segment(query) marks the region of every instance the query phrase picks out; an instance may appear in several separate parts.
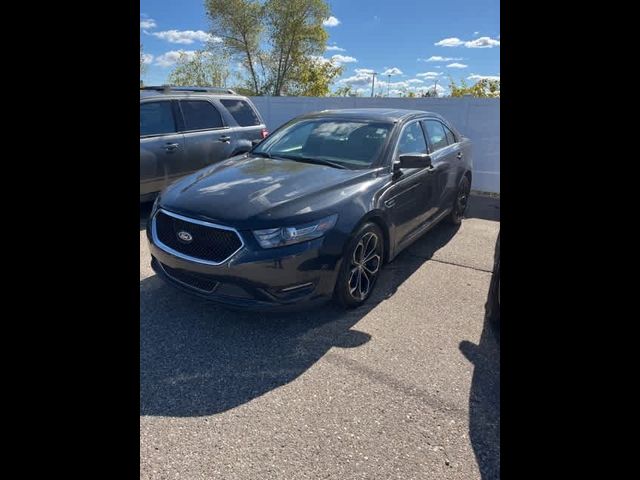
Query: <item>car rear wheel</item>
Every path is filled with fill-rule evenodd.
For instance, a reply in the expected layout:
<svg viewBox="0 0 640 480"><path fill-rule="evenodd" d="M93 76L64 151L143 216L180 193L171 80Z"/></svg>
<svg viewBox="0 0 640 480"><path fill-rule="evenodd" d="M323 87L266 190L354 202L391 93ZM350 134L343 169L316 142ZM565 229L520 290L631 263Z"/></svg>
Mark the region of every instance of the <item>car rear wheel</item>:
<svg viewBox="0 0 640 480"><path fill-rule="evenodd" d="M468 206L470 191L470 183L468 177L464 176L458 188L452 210L448 218L449 223L456 225L460 224Z"/></svg>
<svg viewBox="0 0 640 480"><path fill-rule="evenodd" d="M361 305L370 297L382 266L384 250L383 235L379 227L373 223L365 223L352 238L345 252L335 290L335 298L340 305L347 308L354 308Z"/></svg>

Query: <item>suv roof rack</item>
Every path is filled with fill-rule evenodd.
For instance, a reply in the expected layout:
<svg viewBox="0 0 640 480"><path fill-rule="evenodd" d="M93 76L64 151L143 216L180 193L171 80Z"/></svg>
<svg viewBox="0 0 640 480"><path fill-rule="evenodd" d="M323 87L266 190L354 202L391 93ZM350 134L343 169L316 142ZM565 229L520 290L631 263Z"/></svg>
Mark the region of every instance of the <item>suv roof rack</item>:
<svg viewBox="0 0 640 480"><path fill-rule="evenodd" d="M232 89L213 87L182 87L167 85L162 85L160 86L147 86L141 87L141 90L147 90L162 91L166 93L173 91L195 92L212 93L224 93L236 95L238 94Z"/></svg>

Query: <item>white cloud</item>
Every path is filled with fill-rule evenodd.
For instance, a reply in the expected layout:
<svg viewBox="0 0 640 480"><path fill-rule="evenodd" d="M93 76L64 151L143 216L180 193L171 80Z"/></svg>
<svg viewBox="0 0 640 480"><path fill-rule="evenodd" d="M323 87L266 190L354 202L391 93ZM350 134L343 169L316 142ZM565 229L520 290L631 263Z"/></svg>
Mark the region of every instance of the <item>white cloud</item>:
<svg viewBox="0 0 640 480"><path fill-rule="evenodd" d="M336 45L332 45L334 46L328 46L326 47L326 51L339 51L344 52L345 50L345 49L340 47Z"/></svg>
<svg viewBox="0 0 640 480"><path fill-rule="evenodd" d="M435 43L434 46L453 47L463 46L467 48L485 48L500 47L500 40L484 36L486 37L480 37L474 40L464 41L456 37L446 38Z"/></svg>
<svg viewBox="0 0 640 480"><path fill-rule="evenodd" d="M438 76L443 75L442 72L430 72L432 71L428 72L420 73L416 74L416 77L420 77L428 79L432 79L437 77Z"/></svg>
<svg viewBox="0 0 640 480"><path fill-rule="evenodd" d="M479 31L475 31L474 34L474 36L477 36L480 32Z"/></svg>
<svg viewBox="0 0 640 480"><path fill-rule="evenodd" d="M412 84L417 84L424 83L424 81L420 79L414 78L415 79L411 79L407 80L407 83Z"/></svg>
<svg viewBox="0 0 640 480"><path fill-rule="evenodd" d="M156 27L157 25L154 19L149 18L145 18L140 20L140 29L151 29Z"/></svg>
<svg viewBox="0 0 640 480"><path fill-rule="evenodd" d="M389 75L402 75L403 73L400 69L396 67L391 67L393 68L386 69L383 73L382 71L382 75L386 76Z"/></svg>
<svg viewBox="0 0 640 480"><path fill-rule="evenodd" d="M181 53L186 55L187 59L192 59L195 55L197 51L189 50L186 51L182 50L177 51L169 51L155 58L155 65L162 67L168 67L173 66L177 62L180 57Z"/></svg>
<svg viewBox="0 0 640 480"><path fill-rule="evenodd" d="M495 80L500 81L500 75L485 75L471 74L471 75L467 77L467 79L472 80L483 80L481 79Z"/></svg>
<svg viewBox="0 0 640 480"><path fill-rule="evenodd" d="M459 68L457 69L467 68L468 66L468 65L460 63L452 63L445 66L448 68Z"/></svg>
<svg viewBox="0 0 640 480"><path fill-rule="evenodd" d="M352 63L357 62L357 59L353 57L337 54L332 56L330 60L334 63L340 65L341 65L345 63Z"/></svg>
<svg viewBox="0 0 640 480"><path fill-rule="evenodd" d="M489 37L481 37L471 41L464 42L464 46L468 48L485 48L500 47L500 41L496 39L493 39Z"/></svg>
<svg viewBox="0 0 640 480"><path fill-rule="evenodd" d="M345 78L340 79L337 83L344 85L350 85L356 87L363 87L369 85L370 87L372 80L372 76L373 70L369 69L355 69L355 75ZM378 80L376 80L376 84L379 84Z"/></svg>
<svg viewBox="0 0 640 480"><path fill-rule="evenodd" d="M456 37L452 37L450 38L446 38L437 42L434 44L435 46L452 47L456 47L464 44L465 42Z"/></svg>
<svg viewBox="0 0 640 480"><path fill-rule="evenodd" d="M460 57L448 57L436 56L432 56L427 59L420 59L419 57L418 61L431 62L444 62L462 60L462 58Z"/></svg>
<svg viewBox="0 0 640 480"><path fill-rule="evenodd" d="M146 64L151 64L154 58L155 57L151 54L145 53L142 55L143 63Z"/></svg>
<svg viewBox="0 0 640 480"><path fill-rule="evenodd" d="M329 18L323 21L323 25L327 27L334 27L340 24L341 22L336 17L332 16L329 17Z"/></svg>
<svg viewBox="0 0 640 480"><path fill-rule="evenodd" d="M218 37L214 37L208 33L201 30L196 31L188 30L184 31L172 30L167 30L169 31L155 32L150 34L153 35L163 40L165 40L171 43L182 44L193 44L195 41L206 42L210 41L215 42L220 42L223 40Z"/></svg>

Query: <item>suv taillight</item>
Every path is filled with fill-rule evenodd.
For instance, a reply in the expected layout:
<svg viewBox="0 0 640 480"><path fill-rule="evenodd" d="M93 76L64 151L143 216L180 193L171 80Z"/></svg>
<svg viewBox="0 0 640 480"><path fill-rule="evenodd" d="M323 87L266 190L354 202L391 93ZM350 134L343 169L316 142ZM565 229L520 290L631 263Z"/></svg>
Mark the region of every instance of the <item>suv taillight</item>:
<svg viewBox="0 0 640 480"><path fill-rule="evenodd" d="M263 139L267 138L267 137L269 134L268 130L265 128L264 127L261 131L261 138Z"/></svg>

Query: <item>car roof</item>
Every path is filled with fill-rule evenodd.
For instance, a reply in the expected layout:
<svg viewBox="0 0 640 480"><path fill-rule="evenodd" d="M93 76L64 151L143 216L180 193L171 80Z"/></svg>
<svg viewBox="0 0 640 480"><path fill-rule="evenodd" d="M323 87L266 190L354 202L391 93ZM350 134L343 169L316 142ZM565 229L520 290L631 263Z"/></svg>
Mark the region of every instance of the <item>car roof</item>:
<svg viewBox="0 0 640 480"><path fill-rule="evenodd" d="M326 116L379 121L385 121L396 122L419 116L429 116L442 119L440 115L434 112L420 110L404 109L378 108L354 108L352 109L342 109L326 110L305 114L301 118L309 118L326 117Z"/></svg>
<svg viewBox="0 0 640 480"><path fill-rule="evenodd" d="M213 91L206 91L204 88L203 91L174 88L165 90L153 87L148 87L150 88L140 90L140 99L153 98L166 98L170 97L189 98L202 97L229 98L241 99L246 100L246 97L241 95L236 94L233 90L227 90L225 93L224 89L210 89Z"/></svg>

